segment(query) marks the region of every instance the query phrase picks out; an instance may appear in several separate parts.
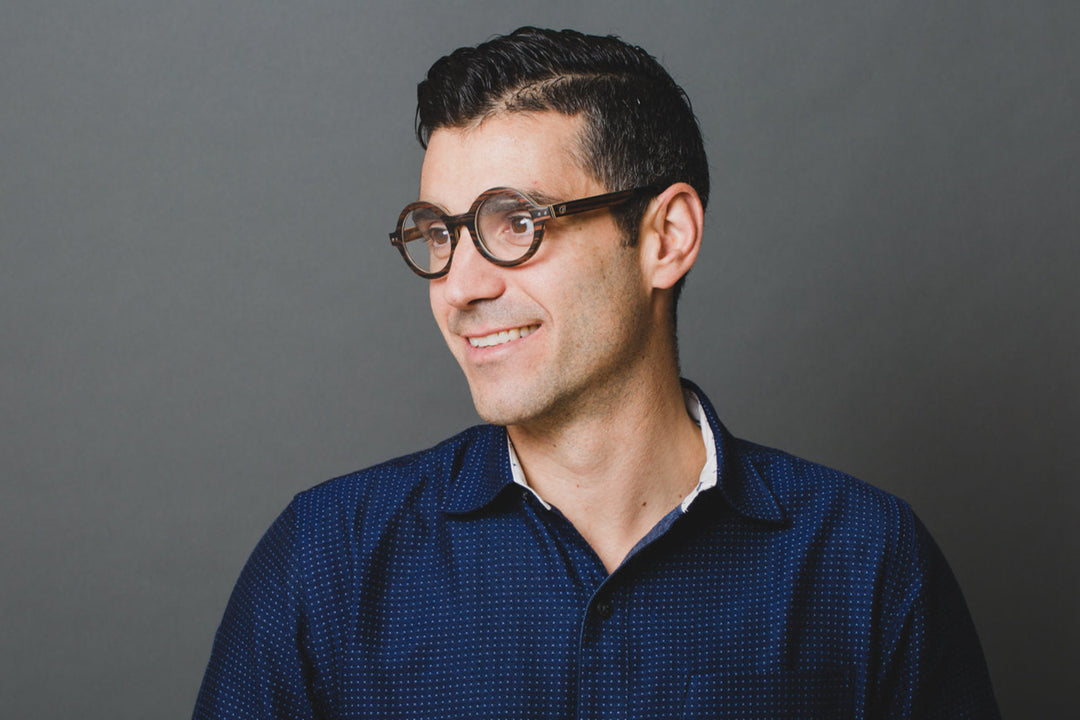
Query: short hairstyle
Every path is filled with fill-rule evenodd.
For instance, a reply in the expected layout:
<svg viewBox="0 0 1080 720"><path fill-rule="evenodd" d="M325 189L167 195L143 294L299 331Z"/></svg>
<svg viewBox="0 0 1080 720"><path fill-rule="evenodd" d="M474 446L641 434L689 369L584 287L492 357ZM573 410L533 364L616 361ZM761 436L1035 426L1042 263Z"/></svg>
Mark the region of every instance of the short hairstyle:
<svg viewBox="0 0 1080 720"><path fill-rule="evenodd" d="M709 172L702 136L687 95L651 54L614 36L590 36L571 30L557 31L524 26L507 35L498 36L475 47L460 48L435 62L417 89L416 135L424 149L433 132L441 128L462 128L501 112L553 110L569 116L582 116L584 122L578 150L586 169L611 192L642 186L665 188L675 182L686 182L696 190L704 206L709 198ZM637 198L613 211L628 244L636 243L638 227L650 198ZM675 289L676 300L683 284L681 278Z"/></svg>

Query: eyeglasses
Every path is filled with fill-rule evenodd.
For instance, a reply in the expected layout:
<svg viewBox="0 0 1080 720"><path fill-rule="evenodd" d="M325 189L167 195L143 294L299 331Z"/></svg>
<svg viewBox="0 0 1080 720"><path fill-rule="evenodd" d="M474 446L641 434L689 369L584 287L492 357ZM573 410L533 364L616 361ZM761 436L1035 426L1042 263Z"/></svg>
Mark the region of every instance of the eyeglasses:
<svg viewBox="0 0 1080 720"><path fill-rule="evenodd" d="M541 244L545 223L550 219L612 207L627 201L637 194L652 190L651 185L630 190L608 193L550 205L537 203L522 191L504 187L489 189L478 196L467 213L452 216L437 205L422 201L411 203L400 214L395 231L390 234L390 241L399 250L409 267L419 276L429 279L441 277L448 272L462 226L467 229L478 251L489 261L501 267L511 267L523 263L535 254Z"/></svg>

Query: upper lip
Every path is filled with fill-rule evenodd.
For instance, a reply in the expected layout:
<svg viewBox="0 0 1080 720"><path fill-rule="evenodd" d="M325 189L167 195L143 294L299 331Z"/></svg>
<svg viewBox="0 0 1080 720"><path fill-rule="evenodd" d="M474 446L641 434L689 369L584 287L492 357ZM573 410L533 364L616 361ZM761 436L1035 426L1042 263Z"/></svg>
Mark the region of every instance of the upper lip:
<svg viewBox="0 0 1080 720"><path fill-rule="evenodd" d="M471 330L459 333L462 337L469 338L475 338L486 337L501 332L513 330L517 330L540 325L536 322L523 322L525 323L509 325L493 329Z"/></svg>

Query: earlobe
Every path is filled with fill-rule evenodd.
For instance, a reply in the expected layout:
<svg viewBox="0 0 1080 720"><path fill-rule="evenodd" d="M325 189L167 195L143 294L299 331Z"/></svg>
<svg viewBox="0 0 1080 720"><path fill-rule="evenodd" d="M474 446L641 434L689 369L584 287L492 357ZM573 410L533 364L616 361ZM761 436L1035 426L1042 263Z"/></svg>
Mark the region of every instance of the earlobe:
<svg viewBox="0 0 1080 720"><path fill-rule="evenodd" d="M675 183L656 196L650 204L643 219L641 240L645 253L644 262L653 287L660 289L672 288L690 269L696 260L702 238L704 210L699 196L692 186L686 183Z"/></svg>

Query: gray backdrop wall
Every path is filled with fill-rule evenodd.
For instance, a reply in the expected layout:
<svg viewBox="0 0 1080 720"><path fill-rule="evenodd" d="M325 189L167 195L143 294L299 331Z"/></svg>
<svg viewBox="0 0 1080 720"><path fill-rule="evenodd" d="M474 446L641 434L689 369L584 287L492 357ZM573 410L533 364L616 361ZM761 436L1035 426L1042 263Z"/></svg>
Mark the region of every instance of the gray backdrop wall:
<svg viewBox="0 0 1080 720"><path fill-rule="evenodd" d="M412 138L414 86L437 55L528 23L618 34L654 52L690 93L707 137L715 186L704 248L681 305L683 371L707 389L733 432L851 472L910 500L949 555L979 626L1004 712L1010 717L1060 717L1075 709L1068 690L1077 667L1078 423L1080 152L1080 2L921 2L548 2L535 9L482 0L430 3L7 0L0 8L0 526L2 532L0 685L4 717L146 718L188 715L230 587L259 536L295 492L328 478L435 442L476 421L463 380L429 319L424 285L408 272L385 238L401 205L414 198L421 153Z"/></svg>

